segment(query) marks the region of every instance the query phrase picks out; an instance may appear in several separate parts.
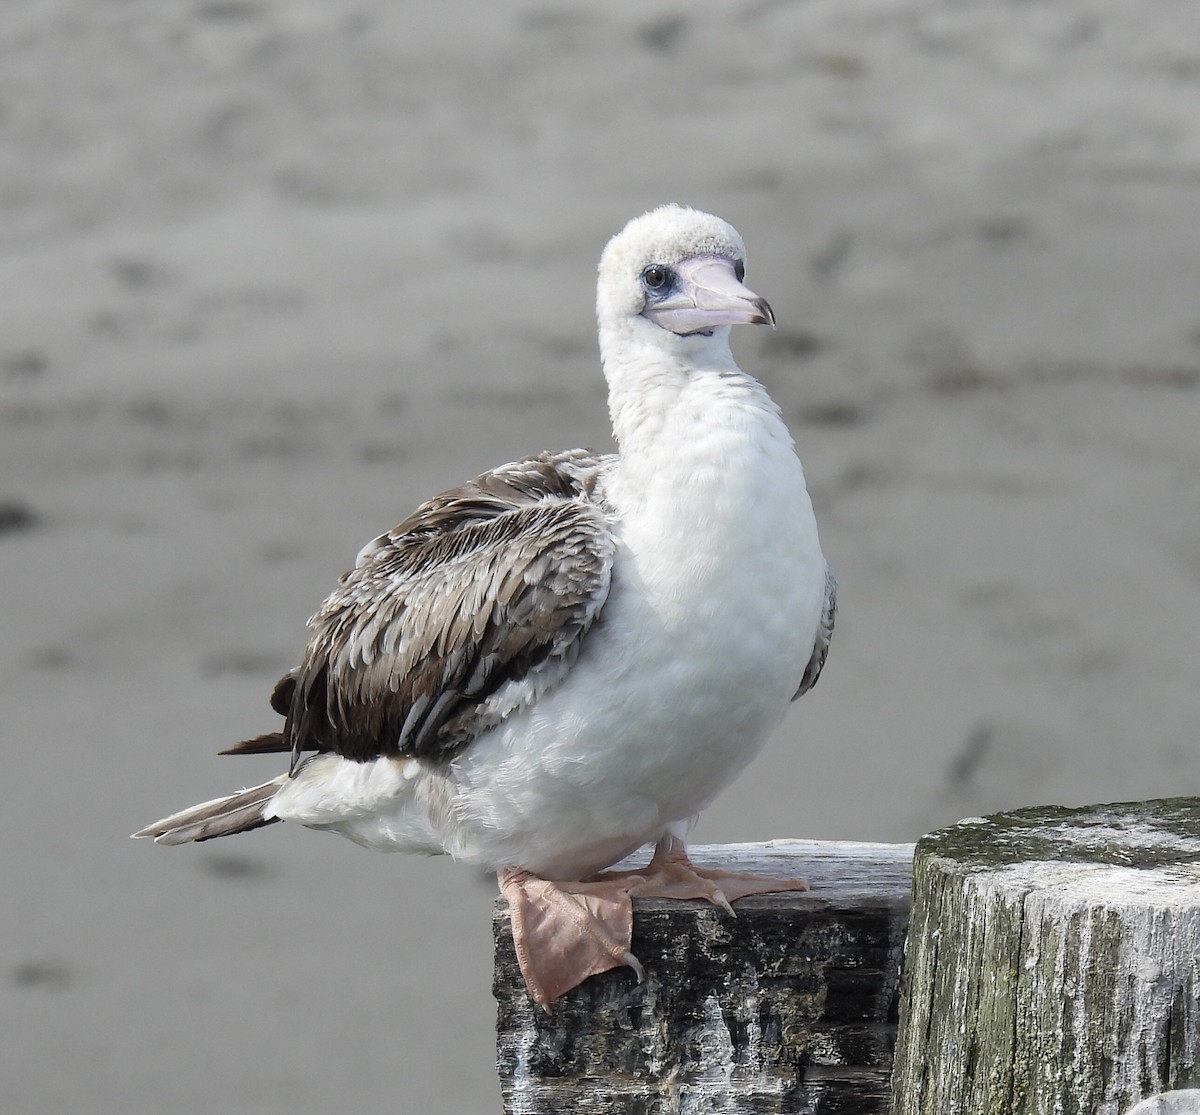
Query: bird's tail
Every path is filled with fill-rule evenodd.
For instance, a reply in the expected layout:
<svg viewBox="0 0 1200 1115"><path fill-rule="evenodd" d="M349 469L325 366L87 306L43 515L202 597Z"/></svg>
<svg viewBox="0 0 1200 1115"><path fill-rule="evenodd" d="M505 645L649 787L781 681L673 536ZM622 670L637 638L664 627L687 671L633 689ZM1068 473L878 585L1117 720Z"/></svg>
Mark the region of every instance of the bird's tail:
<svg viewBox="0 0 1200 1115"><path fill-rule="evenodd" d="M159 821L133 834L134 838L153 838L156 843L172 845L201 841L250 830L274 823L281 818L264 816L266 806L289 777L284 774L264 784L193 806Z"/></svg>

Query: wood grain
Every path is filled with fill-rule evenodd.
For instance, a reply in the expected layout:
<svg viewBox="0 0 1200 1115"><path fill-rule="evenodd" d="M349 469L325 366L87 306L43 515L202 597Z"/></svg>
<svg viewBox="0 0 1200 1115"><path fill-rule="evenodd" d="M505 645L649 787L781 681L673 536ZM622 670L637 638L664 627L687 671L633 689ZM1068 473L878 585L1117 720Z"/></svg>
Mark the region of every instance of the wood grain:
<svg viewBox="0 0 1200 1115"><path fill-rule="evenodd" d="M1200 798L1069 808L1037 808L975 819L931 834L918 842L914 868L914 895L895 1079L895 1115L1023 1115L1043 1112L1120 1115L1139 1100L1166 1090L1196 1085L1200 1068Z"/></svg>

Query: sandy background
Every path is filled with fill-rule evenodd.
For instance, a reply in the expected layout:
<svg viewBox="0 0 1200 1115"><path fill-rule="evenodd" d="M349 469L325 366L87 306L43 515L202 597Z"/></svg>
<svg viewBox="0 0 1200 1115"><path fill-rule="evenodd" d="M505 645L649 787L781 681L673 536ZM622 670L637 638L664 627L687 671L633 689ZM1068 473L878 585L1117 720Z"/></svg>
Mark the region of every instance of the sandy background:
<svg viewBox="0 0 1200 1115"><path fill-rule="evenodd" d="M1200 8L1193 0L692 2L397 4L327 0L10 0L0 7L0 897L0 1109L7 1113L495 1112L489 924L494 884L453 863L371 855L346 842L281 826L217 845L164 851L126 837L164 812L272 775L274 761L216 759L217 747L275 725L265 697L303 645L303 623L363 543L431 493L528 450L609 443L592 317L594 262L626 218L668 199L710 208L734 222L750 244L750 284L773 302L781 328L741 332L737 353L780 399L801 448L843 605L829 667L760 762L700 821L699 840L790 836L903 840L966 814L1021 804L1115 800L1200 791Z"/></svg>

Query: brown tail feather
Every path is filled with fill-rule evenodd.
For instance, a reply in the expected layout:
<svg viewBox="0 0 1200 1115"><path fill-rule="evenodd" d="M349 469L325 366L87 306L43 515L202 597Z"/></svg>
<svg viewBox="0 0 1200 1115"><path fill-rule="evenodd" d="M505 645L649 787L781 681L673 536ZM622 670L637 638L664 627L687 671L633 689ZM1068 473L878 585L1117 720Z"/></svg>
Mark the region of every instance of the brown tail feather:
<svg viewBox="0 0 1200 1115"><path fill-rule="evenodd" d="M170 845L201 841L250 830L277 822L280 818L264 816L264 808L287 779L287 775L281 775L270 782L221 798L199 804L163 819L133 834L134 838L154 838L155 842Z"/></svg>
<svg viewBox="0 0 1200 1115"><path fill-rule="evenodd" d="M264 734L238 743L224 750L218 752L219 755L239 755L284 752L291 751L291 745L286 742L281 732L273 732Z"/></svg>

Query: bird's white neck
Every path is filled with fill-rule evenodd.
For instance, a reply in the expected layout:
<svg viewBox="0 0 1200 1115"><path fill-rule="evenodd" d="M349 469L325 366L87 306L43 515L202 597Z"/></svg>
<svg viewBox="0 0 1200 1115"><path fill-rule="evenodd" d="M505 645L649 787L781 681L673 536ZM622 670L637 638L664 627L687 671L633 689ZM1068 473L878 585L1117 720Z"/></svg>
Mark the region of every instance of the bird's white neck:
<svg viewBox="0 0 1200 1115"><path fill-rule="evenodd" d="M674 337L639 322L633 330L601 329L601 343L605 375L609 386L609 407L614 436L620 447L622 460L631 464L640 459L652 459L663 451L665 431L689 416L679 408L687 396L713 379L735 377L753 383L735 364L728 343L729 327L719 327L712 336Z"/></svg>
<svg viewBox="0 0 1200 1115"><path fill-rule="evenodd" d="M713 337L691 344L686 363L676 352L643 348L637 361L606 358L613 429L620 447L619 461L609 489L628 528L677 536L681 546L696 545L707 531L730 530L748 539L772 528L772 516L788 515L794 503L802 514L811 517L802 470L791 438L772 399L758 382L736 367L724 338Z"/></svg>

